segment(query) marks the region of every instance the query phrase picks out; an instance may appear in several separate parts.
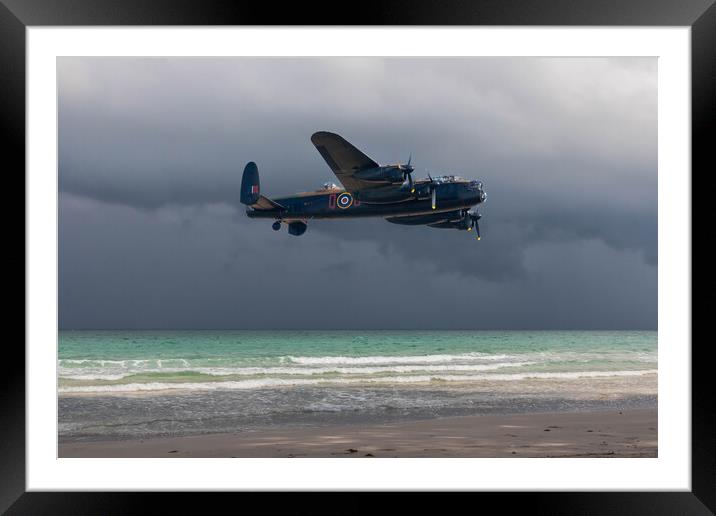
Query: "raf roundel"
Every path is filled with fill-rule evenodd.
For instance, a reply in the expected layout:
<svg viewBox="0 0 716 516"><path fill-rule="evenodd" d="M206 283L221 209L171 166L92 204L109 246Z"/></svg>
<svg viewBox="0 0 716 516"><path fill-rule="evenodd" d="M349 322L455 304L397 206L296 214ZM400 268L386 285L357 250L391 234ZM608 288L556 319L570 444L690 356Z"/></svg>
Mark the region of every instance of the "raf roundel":
<svg viewBox="0 0 716 516"><path fill-rule="evenodd" d="M353 198L351 194L347 193L341 193L337 198L337 203L338 207L342 209L346 209L350 207L353 203Z"/></svg>

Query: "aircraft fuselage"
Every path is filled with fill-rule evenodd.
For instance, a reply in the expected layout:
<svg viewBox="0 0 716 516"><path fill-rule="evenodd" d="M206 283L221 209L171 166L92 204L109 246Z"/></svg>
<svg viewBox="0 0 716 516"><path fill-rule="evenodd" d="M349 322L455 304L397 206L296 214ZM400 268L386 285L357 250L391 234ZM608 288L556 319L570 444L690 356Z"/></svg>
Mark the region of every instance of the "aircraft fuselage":
<svg viewBox="0 0 716 516"><path fill-rule="evenodd" d="M388 217L398 215L426 215L455 210L468 209L482 202L484 195L474 182L466 181L439 183L435 187L435 208L433 208L433 199L430 194L421 197L406 191L398 195L399 200L376 202L375 197L365 193L351 193L341 189L310 192L272 199L286 209L264 210L247 209L247 215L252 218L268 218L286 220L330 219L364 217ZM416 183L416 190L420 191L421 185Z"/></svg>
<svg viewBox="0 0 716 516"><path fill-rule="evenodd" d="M341 183L342 188L327 182L321 190L272 199L261 194L258 167L254 161L246 163L241 181L240 200L247 208L246 214L251 218L275 219L272 228L278 232L284 223L288 226L288 233L297 237L306 232L308 219L340 219L364 217L384 217L388 222L406 225L425 225L429 227L470 231L474 230L479 241L480 235L478 220L482 217L476 210L471 212L470 208L485 201L486 195L481 181L469 180L453 175L448 175L414 181L412 174L411 158L404 164L380 165L337 134L323 131L312 134L311 141Z"/></svg>

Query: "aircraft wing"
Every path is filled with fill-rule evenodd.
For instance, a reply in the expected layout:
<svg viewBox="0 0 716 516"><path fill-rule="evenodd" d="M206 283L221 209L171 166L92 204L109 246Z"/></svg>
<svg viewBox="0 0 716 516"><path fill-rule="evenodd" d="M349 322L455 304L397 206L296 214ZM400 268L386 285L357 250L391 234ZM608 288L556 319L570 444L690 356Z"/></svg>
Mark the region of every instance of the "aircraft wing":
<svg viewBox="0 0 716 516"><path fill-rule="evenodd" d="M312 142L338 179L348 192L352 192L386 186L383 184L366 181L357 178L353 175L358 171L380 167L377 163L340 136L336 134L322 131L314 133L311 138Z"/></svg>
<svg viewBox="0 0 716 516"><path fill-rule="evenodd" d="M449 224L460 219L462 216L460 210L454 210L452 211L442 212L419 215L410 215L386 217L386 221L396 224L409 225L428 225L434 227L441 227L440 224Z"/></svg>
<svg viewBox="0 0 716 516"><path fill-rule="evenodd" d="M255 204L249 205L255 210L263 211L266 210L284 210L285 208L281 205L262 195L261 194Z"/></svg>

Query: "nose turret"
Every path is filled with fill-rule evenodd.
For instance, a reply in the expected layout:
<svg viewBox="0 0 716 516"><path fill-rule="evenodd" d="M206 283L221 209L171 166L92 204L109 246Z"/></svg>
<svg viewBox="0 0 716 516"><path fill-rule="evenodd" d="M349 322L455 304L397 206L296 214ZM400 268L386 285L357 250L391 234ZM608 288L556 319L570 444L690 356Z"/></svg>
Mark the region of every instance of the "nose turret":
<svg viewBox="0 0 716 516"><path fill-rule="evenodd" d="M478 200L478 202L484 202L487 196L482 181L476 180L470 181L470 189L476 192Z"/></svg>

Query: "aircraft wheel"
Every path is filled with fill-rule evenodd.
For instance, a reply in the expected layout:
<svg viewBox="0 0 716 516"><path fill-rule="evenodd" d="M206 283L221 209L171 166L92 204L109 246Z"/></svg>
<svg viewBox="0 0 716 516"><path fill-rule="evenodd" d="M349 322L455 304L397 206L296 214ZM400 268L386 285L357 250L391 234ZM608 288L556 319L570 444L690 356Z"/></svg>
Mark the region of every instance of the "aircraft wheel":
<svg viewBox="0 0 716 516"><path fill-rule="evenodd" d="M281 222L279 221L277 221L272 224L272 228L275 232L276 231L280 230L281 226Z"/></svg>

